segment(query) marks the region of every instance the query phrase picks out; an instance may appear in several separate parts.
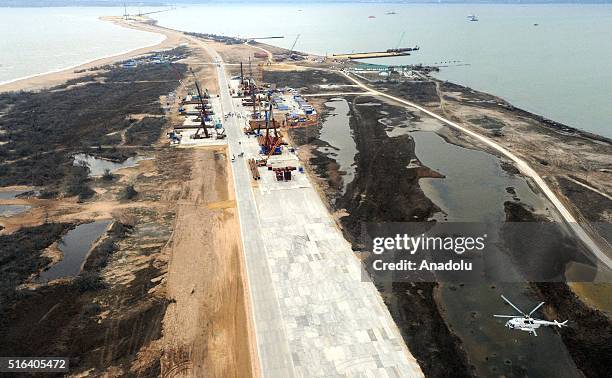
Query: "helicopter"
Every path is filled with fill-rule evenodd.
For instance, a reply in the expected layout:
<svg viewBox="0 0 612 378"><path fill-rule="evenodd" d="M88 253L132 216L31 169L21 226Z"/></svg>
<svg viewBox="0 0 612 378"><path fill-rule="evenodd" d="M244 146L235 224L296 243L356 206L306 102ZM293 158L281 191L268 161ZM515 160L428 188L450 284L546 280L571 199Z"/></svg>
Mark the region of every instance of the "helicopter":
<svg viewBox="0 0 612 378"><path fill-rule="evenodd" d="M532 310L527 314L512 303L504 295L500 295L506 302L523 316L511 315L493 315L494 317L505 318L510 318L504 325L510 329L515 329L531 333L535 336L537 336L536 329L542 326L557 326L561 328L567 324L567 320L563 322L558 322L557 320L549 321L531 318L533 317L530 316L546 302L541 302Z"/></svg>

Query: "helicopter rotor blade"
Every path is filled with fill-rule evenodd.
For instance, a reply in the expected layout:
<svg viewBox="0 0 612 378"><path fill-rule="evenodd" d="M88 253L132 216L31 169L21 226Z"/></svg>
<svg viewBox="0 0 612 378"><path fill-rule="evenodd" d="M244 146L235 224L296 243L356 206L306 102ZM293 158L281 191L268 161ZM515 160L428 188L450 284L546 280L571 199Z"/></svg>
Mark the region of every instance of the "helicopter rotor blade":
<svg viewBox="0 0 612 378"><path fill-rule="evenodd" d="M541 302L528 314L528 316L532 316L530 315L532 314L544 304L546 302Z"/></svg>
<svg viewBox="0 0 612 378"><path fill-rule="evenodd" d="M521 310L511 302L503 295L501 295L502 299L503 299L516 310L520 313L526 317L528 316Z"/></svg>
<svg viewBox="0 0 612 378"><path fill-rule="evenodd" d="M512 315L493 315L494 317L505 318L516 318L518 317L514 315L510 316Z"/></svg>

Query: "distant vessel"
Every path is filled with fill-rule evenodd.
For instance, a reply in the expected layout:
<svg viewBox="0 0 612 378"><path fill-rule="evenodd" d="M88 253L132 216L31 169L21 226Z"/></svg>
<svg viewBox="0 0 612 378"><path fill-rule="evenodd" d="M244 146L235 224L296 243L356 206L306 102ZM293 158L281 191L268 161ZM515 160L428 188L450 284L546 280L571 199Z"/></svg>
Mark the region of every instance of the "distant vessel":
<svg viewBox="0 0 612 378"><path fill-rule="evenodd" d="M471 14L467 16L468 20L471 21L478 21L478 19L476 15L472 14Z"/></svg>
<svg viewBox="0 0 612 378"><path fill-rule="evenodd" d="M385 14L389 15L393 15L398 14L394 11L389 11L391 12L388 12Z"/></svg>
<svg viewBox="0 0 612 378"><path fill-rule="evenodd" d="M406 48L392 48L385 51L363 52L357 52L339 54L333 54L332 56L337 59L359 59L380 58L389 57L406 56L411 55L411 52L417 51L420 49L418 45L414 47Z"/></svg>
<svg viewBox="0 0 612 378"><path fill-rule="evenodd" d="M371 15L367 17L370 19L373 19L377 17L375 16Z"/></svg>
<svg viewBox="0 0 612 378"><path fill-rule="evenodd" d="M416 47L404 48L395 48L387 49L386 52L389 53L401 53L413 51L417 51L420 49L419 46L414 46Z"/></svg>

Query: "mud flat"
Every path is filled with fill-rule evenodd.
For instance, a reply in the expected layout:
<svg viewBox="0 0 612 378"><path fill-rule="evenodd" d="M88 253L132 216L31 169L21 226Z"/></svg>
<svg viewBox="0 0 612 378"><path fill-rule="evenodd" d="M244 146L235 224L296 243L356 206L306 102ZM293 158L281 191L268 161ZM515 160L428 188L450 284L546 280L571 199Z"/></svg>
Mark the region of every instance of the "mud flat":
<svg viewBox="0 0 612 378"><path fill-rule="evenodd" d="M443 82L432 79L428 81L408 81L400 83L380 83L375 86L380 89L419 103L443 116L468 127L491 138L529 163L540 175L545 176L547 181L558 194L565 197L567 203L580 221L593 222L609 222L609 209L612 204L608 194L612 192L612 174L609 167L612 154L612 140L567 126L517 108L501 98L448 82ZM466 146L473 146L473 141L461 134L454 132L445 135L454 143ZM582 188L576 189L576 180L583 184Z"/></svg>
<svg viewBox="0 0 612 378"><path fill-rule="evenodd" d="M604 244L610 244L610 215L612 184L609 167L612 154L612 140L570 127L517 108L501 98L452 83L432 80L425 81L379 84L379 88L419 102L437 113L471 128L491 138L525 160L546 179L549 184L571 209L579 221L587 224L595 238ZM589 376L605 376L605 369L600 366L601 357L583 352L591 346L597 350L608 351L600 341L603 334L608 339L610 304L608 299L612 290L612 285L606 280L602 282L572 282L569 287L574 291L569 291L565 283L549 283L544 285L548 290L539 290L542 300L553 303L560 303L556 293L563 293L564 307L572 309L572 314L566 312L567 318L582 318L581 314L592 313L594 319L599 319L597 326L578 330L579 326L562 334L566 345L579 368ZM463 146L471 146L472 142L459 133L446 133L444 138ZM584 339L577 338L567 339L567 335L586 335ZM598 329L594 335L590 329ZM521 217L521 211L514 215ZM508 165L509 172L514 169Z"/></svg>

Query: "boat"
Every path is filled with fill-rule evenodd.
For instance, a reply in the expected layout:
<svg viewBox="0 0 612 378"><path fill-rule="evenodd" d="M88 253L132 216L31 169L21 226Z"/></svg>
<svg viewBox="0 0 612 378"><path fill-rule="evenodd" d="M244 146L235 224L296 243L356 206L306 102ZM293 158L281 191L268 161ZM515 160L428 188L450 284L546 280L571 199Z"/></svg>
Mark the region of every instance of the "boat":
<svg viewBox="0 0 612 378"><path fill-rule="evenodd" d="M386 15L393 15L398 14L394 11L389 11L391 12L387 12Z"/></svg>
<svg viewBox="0 0 612 378"><path fill-rule="evenodd" d="M417 51L420 49L419 46L414 46L416 47L402 48L397 48L387 49L386 52L389 53L401 53L413 51Z"/></svg>
<svg viewBox="0 0 612 378"><path fill-rule="evenodd" d="M373 19L377 17L375 16L371 15L367 17L370 19Z"/></svg>
<svg viewBox="0 0 612 378"><path fill-rule="evenodd" d="M478 21L478 19L476 15L472 14L471 14L467 16L468 20L471 21Z"/></svg>

